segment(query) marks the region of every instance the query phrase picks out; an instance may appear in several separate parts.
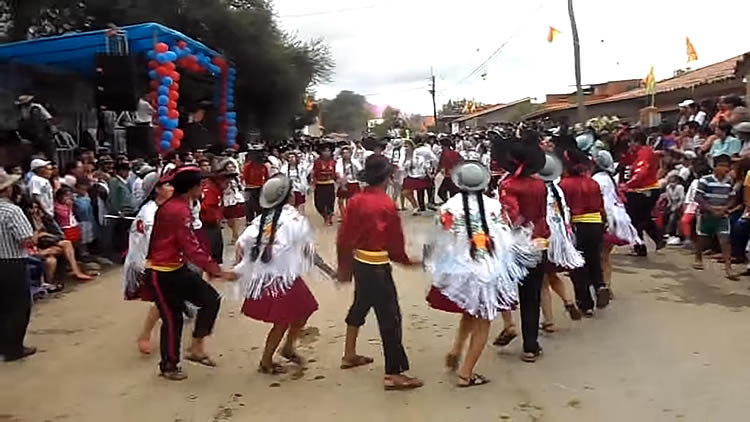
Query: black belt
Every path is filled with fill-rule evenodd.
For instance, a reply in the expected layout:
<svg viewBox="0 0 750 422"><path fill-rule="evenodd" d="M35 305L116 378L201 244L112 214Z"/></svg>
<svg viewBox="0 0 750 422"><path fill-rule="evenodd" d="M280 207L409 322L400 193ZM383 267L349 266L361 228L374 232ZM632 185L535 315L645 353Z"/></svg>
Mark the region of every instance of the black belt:
<svg viewBox="0 0 750 422"><path fill-rule="evenodd" d="M13 263L26 262L28 259L28 257L23 257L25 258L0 258L0 263Z"/></svg>

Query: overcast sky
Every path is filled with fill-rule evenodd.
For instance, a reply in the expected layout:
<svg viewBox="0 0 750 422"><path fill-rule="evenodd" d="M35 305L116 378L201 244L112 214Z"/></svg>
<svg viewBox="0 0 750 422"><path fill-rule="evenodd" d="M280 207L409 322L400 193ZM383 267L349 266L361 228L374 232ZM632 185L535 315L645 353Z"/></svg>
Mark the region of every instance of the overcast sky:
<svg viewBox="0 0 750 422"><path fill-rule="evenodd" d="M315 0L273 0L282 27L304 39L320 37L327 40L337 64L332 82L317 88L318 97L331 98L344 88L366 95L369 102L379 106L391 105L410 113L432 114L432 107L428 88L431 67L437 77L438 107L449 99L472 98L485 103L508 102L528 96L544 101L544 94L571 92L575 84L570 25L565 0ZM653 64L657 79L669 78L676 69L687 67L685 37L690 36L700 60L689 65L694 69L750 51L750 44L742 28L745 17L750 16L750 2L734 0L702 1L688 0L576 0L575 7L581 41L583 83L596 83L612 80L645 77ZM466 77L504 43L503 47L478 75ZM561 34L551 45L546 39L550 25L560 30Z"/></svg>

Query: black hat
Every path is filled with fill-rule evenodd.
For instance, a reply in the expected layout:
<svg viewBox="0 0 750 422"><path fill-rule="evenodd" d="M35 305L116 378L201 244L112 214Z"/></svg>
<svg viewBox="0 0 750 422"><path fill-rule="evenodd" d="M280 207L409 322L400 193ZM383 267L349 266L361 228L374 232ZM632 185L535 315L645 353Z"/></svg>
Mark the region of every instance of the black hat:
<svg viewBox="0 0 750 422"><path fill-rule="evenodd" d="M168 179L164 179L165 182L169 182L174 188L176 194L183 194L187 192L191 189L200 184L204 176L199 168L194 166L184 166L175 170L173 174Z"/></svg>
<svg viewBox="0 0 750 422"><path fill-rule="evenodd" d="M514 174L523 165L521 175L528 176L536 173L545 167L546 157L544 152L537 143L533 142L517 140L510 140L506 141L500 140L493 141L492 152L493 158L500 167Z"/></svg>
<svg viewBox="0 0 750 422"><path fill-rule="evenodd" d="M577 148L564 149L562 154L564 169L569 172L576 174L580 174L591 167L591 161L587 153L584 152Z"/></svg>
<svg viewBox="0 0 750 422"><path fill-rule="evenodd" d="M377 148L385 149L387 145L387 140L383 139L378 139L374 137L368 137L363 140L362 145L366 150L373 151Z"/></svg>
<svg viewBox="0 0 750 422"><path fill-rule="evenodd" d="M364 169L358 173L358 178L359 180L363 181L369 185L376 185L380 184L390 177L394 169L392 165L386 157L379 155L372 155L365 160Z"/></svg>

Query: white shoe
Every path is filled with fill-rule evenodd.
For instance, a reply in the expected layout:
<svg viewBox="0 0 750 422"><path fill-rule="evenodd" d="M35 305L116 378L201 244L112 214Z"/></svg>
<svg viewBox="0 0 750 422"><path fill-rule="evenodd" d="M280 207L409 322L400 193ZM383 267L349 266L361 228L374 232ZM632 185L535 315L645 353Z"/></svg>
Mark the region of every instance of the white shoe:
<svg viewBox="0 0 750 422"><path fill-rule="evenodd" d="M678 237L674 236L672 236L666 242L668 246L679 246L682 244L682 240Z"/></svg>
<svg viewBox="0 0 750 422"><path fill-rule="evenodd" d="M415 216L419 216L421 215L421 211L419 209L415 209L414 211L413 209L412 215Z"/></svg>

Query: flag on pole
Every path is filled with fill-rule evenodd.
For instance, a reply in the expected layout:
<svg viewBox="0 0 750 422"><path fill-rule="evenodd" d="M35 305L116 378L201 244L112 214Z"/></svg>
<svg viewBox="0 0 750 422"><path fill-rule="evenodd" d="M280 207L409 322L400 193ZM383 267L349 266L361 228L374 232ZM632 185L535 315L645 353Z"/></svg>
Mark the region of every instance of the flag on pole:
<svg viewBox="0 0 750 422"><path fill-rule="evenodd" d="M689 37L686 37L686 40L688 63L698 60L698 56L696 51Z"/></svg>
<svg viewBox="0 0 750 422"><path fill-rule="evenodd" d="M560 34L560 31L555 28L551 26L550 25L547 39L548 43L552 43L556 37Z"/></svg>
<svg viewBox="0 0 750 422"><path fill-rule="evenodd" d="M654 73L654 66L651 66L650 71L646 78L644 80L647 95L654 95L656 92L656 81Z"/></svg>

